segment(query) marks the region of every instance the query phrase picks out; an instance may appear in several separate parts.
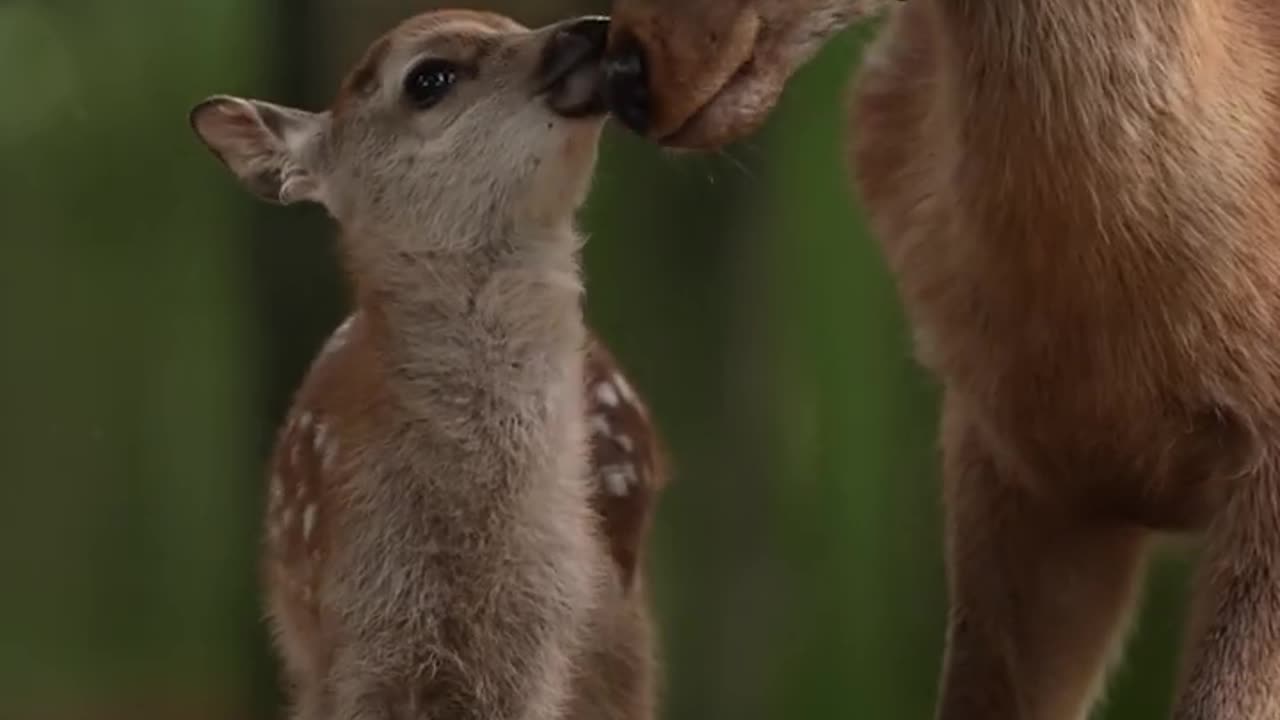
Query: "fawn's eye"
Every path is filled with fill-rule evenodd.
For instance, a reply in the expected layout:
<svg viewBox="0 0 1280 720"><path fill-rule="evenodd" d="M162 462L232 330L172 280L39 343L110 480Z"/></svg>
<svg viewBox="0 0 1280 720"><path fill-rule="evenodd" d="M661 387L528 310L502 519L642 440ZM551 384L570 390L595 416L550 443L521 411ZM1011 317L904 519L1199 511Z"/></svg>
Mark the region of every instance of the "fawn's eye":
<svg viewBox="0 0 1280 720"><path fill-rule="evenodd" d="M415 109L426 110L434 106L444 98L456 83L458 76L458 68L453 62L437 59L427 59L414 66L406 76L404 84L405 95Z"/></svg>

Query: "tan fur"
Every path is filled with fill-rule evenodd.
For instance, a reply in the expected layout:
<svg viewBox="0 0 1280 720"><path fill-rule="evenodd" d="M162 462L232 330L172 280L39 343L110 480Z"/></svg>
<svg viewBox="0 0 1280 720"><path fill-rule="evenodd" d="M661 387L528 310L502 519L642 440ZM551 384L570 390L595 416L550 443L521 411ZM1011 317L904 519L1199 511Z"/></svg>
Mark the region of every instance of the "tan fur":
<svg viewBox="0 0 1280 720"><path fill-rule="evenodd" d="M1280 6L1265 0L906 0L866 59L853 102L851 162L861 191L916 330L919 355L946 388L943 427L951 612L939 718L1083 719L1099 693L1133 604L1146 542L1155 531L1202 531L1208 540L1175 715L1180 720L1257 720L1280 717L1280 197L1276 184L1280 145ZM737 137L740 118L705 131L718 143ZM682 11L659 0L620 0L623 6L662 7L675 24ZM813 1L785 3L796 18L815 10Z"/></svg>
<svg viewBox="0 0 1280 720"><path fill-rule="evenodd" d="M639 397L607 405L606 436L631 449L607 455L612 467L629 467L632 484L606 492L594 419L603 411L593 387L626 383L604 348L591 341L582 320L577 237L571 223L589 184L602 118L567 119L550 111L539 95L536 70L555 28L529 32L503 17L451 11L411 19L374 45L328 113L315 114L226 97L206 101L193 114L193 126L237 175L268 200L321 202L343 227L343 249L358 308L321 353L297 395L271 463L264 570L269 606L298 719L647 720L653 710L653 652L641 557L654 497L663 482L651 429ZM430 110L411 109L402 95L402 77L425 56L460 62L463 78L446 98ZM612 521L612 507L625 508L642 529ZM621 547L633 561L616 562Z"/></svg>
<svg viewBox="0 0 1280 720"><path fill-rule="evenodd" d="M755 130L765 120L791 74L819 50L824 40L856 20L871 15L893 0L615 0L611 33L615 47L625 38L634 38L643 49L651 80L649 86L652 108L648 133L667 146L697 149L715 148Z"/></svg>
<svg viewBox="0 0 1280 720"><path fill-rule="evenodd" d="M645 559L655 506L669 476L657 431L653 425L647 407L609 351L596 339L588 345L585 384L588 426L591 436L591 466L593 505L613 559L614 577L606 586L589 648L579 665L568 717L572 720L651 720L656 717L661 687L657 664L657 642L651 617Z"/></svg>

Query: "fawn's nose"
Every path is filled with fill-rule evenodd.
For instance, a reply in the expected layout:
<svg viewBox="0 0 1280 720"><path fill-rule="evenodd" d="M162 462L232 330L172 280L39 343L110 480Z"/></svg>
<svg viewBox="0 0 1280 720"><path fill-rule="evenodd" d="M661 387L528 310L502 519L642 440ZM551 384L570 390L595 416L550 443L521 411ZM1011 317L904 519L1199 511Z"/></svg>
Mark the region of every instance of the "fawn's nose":
<svg viewBox="0 0 1280 720"><path fill-rule="evenodd" d="M625 30L621 30L604 62L604 92L607 105L616 118L631 130L641 135L646 135L652 124L652 106L647 59L640 43L633 34Z"/></svg>
<svg viewBox="0 0 1280 720"><path fill-rule="evenodd" d="M603 111L600 65L608 38L609 18L593 16L571 20L554 27L544 49L538 72L540 85L547 94L551 108L562 114L571 116Z"/></svg>

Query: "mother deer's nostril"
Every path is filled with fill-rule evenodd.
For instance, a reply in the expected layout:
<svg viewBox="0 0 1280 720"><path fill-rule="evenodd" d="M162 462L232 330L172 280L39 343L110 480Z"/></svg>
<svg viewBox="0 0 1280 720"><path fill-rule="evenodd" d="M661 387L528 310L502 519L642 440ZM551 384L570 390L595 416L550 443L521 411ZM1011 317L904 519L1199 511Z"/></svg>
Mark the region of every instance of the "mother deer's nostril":
<svg viewBox="0 0 1280 720"><path fill-rule="evenodd" d="M622 31L616 39L611 50L604 63L606 100L610 110L622 123L635 132L643 135L647 133L652 123L652 103L647 64L643 49L637 39L630 33Z"/></svg>

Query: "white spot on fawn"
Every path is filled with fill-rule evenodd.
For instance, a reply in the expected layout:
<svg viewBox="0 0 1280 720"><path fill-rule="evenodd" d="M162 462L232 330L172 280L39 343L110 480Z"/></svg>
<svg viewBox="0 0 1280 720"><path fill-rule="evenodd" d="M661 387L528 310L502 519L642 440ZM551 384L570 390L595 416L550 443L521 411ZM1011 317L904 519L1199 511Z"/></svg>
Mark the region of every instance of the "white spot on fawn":
<svg viewBox="0 0 1280 720"><path fill-rule="evenodd" d="M611 435L611 427L606 417L601 414L593 414L589 419L593 434L607 437Z"/></svg>
<svg viewBox="0 0 1280 720"><path fill-rule="evenodd" d="M327 435L327 426L318 420L315 424L315 429L312 441L313 450L317 454L322 454L326 445Z"/></svg>
<svg viewBox="0 0 1280 720"><path fill-rule="evenodd" d="M594 391L596 398L599 402L607 407L615 407L619 405L620 399L617 391L612 383L606 381L595 384Z"/></svg>
<svg viewBox="0 0 1280 720"><path fill-rule="evenodd" d="M619 434L614 437L615 441L621 446L626 453L630 453L634 452L634 444L630 436L623 434Z"/></svg>
<svg viewBox="0 0 1280 720"><path fill-rule="evenodd" d="M629 404L635 404L637 397L634 390L623 375L619 373L615 373L612 378L613 383L620 394Z"/></svg>
<svg viewBox="0 0 1280 720"><path fill-rule="evenodd" d="M356 318L356 314L351 314L344 321L333 333L322 349L320 355L326 355L335 352L346 344L353 324Z"/></svg>
<svg viewBox="0 0 1280 720"><path fill-rule="evenodd" d="M303 534L304 540L309 541L315 526L316 518L318 509L316 504L312 503L305 508L302 519L303 527Z"/></svg>
<svg viewBox="0 0 1280 720"><path fill-rule="evenodd" d="M634 466L628 465L612 465L601 468L606 492L616 497L622 497L628 494L632 485L636 484L638 480Z"/></svg>

